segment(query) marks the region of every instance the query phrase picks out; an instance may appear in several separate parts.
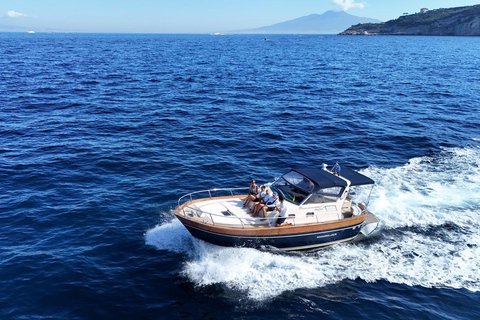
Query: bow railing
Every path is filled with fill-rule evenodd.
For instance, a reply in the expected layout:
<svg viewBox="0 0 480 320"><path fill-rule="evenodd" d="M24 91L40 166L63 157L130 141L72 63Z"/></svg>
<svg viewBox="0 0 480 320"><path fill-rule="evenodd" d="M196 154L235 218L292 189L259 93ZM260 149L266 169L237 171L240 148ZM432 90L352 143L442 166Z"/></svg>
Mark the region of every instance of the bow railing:
<svg viewBox="0 0 480 320"><path fill-rule="evenodd" d="M238 196L246 196L248 193L248 188L243 187L243 188L219 188L196 191L187 194L179 198L178 203L178 207L186 218L187 215L191 216L195 215L199 218L203 215L208 216L212 224L222 224L231 226L234 224L224 223L230 219L234 219L238 221L242 228L244 228L247 222L250 226L253 221L255 225L258 222L262 222L262 224L268 223L269 225L274 224L278 217L274 216L264 218L260 217L256 218L252 217L239 217L232 212L230 212L226 207L224 211L215 213L213 212L208 212L193 205L197 200L214 199L220 199L223 197L228 198ZM293 221L295 217L287 217L287 220ZM228 214L224 213L228 212Z"/></svg>

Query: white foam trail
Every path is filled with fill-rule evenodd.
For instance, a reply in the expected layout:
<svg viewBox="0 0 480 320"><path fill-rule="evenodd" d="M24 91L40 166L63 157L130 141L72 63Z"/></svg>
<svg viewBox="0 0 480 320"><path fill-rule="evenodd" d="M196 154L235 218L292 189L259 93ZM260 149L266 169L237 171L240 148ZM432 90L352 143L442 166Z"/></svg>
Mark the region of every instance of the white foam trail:
<svg viewBox="0 0 480 320"><path fill-rule="evenodd" d="M434 156L413 159L404 166L387 169L375 167L368 168L363 172L377 181L377 186L372 193L369 209L377 215L381 222L381 229L371 241L342 244L321 250L314 254L282 255L245 248L225 248L212 245L192 238L183 226L176 220L153 229L146 234L146 242L160 249L187 254L187 262L181 272L199 287L220 283L234 290L244 291L249 299L265 300L279 295L283 292L303 288L314 288L336 283L345 279L362 279L368 282L381 280L413 286L463 288L473 291L480 291L480 226L478 220L480 197L480 149L471 147L448 149Z"/></svg>
<svg viewBox="0 0 480 320"><path fill-rule="evenodd" d="M476 218L475 209L480 201L480 149L471 147L469 148L444 150L439 156L415 158L405 165L401 167L386 169L375 167L369 168L363 172L378 183L372 194L373 198L369 206L370 211L380 215L382 223L385 227L394 228L419 225L438 225L448 222L464 225Z"/></svg>

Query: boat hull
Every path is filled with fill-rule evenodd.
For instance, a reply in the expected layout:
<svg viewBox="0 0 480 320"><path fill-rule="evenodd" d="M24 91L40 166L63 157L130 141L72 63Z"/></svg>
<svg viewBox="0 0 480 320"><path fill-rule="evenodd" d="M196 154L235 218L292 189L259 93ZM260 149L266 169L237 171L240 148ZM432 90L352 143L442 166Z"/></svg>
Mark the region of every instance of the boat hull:
<svg viewBox="0 0 480 320"><path fill-rule="evenodd" d="M365 217L360 217L347 221L303 227L292 226L276 227L268 227L256 228L257 230L225 228L202 224L179 215L175 215L182 222L189 232L196 238L218 245L230 247L248 247L259 248L267 246L272 246L282 250L307 250L337 243L351 240L357 236L360 231Z"/></svg>

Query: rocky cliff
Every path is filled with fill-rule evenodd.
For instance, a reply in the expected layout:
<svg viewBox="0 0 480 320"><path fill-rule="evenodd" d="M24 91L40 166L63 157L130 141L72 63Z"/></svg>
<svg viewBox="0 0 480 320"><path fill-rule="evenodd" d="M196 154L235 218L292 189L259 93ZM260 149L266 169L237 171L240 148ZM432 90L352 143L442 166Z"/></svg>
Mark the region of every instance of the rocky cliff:
<svg viewBox="0 0 480 320"><path fill-rule="evenodd" d="M480 36L480 4L472 6L433 10L415 14L402 16L397 19L391 20L384 23L374 23L358 24L350 27L339 35L421 35L444 36Z"/></svg>

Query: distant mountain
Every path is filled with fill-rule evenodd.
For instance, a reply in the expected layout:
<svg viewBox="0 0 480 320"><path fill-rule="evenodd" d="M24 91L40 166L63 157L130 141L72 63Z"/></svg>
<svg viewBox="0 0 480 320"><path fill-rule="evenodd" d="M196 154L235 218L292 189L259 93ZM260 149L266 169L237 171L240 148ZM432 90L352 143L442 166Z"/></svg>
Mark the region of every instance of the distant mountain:
<svg viewBox="0 0 480 320"><path fill-rule="evenodd" d="M384 23L378 23L374 24L370 23L356 25L349 28L340 34L343 35L423 35L446 36L480 36L480 5L458 7L445 9L429 10L425 8L418 13L409 15L405 15L393 20L388 21Z"/></svg>
<svg viewBox="0 0 480 320"><path fill-rule="evenodd" d="M234 33L255 34L336 34L355 24L364 23L376 23L380 22L379 20L355 16L347 13L344 11L328 11L322 14L314 14L283 22L268 26L253 29L237 31Z"/></svg>

